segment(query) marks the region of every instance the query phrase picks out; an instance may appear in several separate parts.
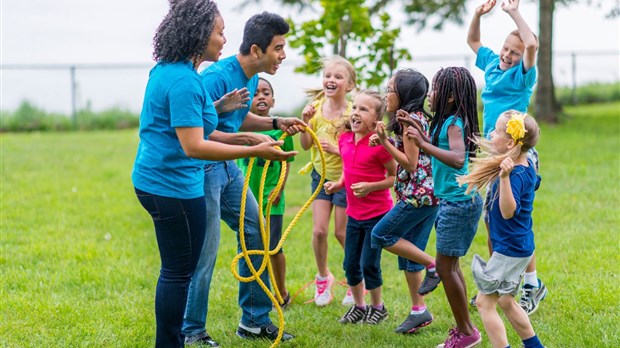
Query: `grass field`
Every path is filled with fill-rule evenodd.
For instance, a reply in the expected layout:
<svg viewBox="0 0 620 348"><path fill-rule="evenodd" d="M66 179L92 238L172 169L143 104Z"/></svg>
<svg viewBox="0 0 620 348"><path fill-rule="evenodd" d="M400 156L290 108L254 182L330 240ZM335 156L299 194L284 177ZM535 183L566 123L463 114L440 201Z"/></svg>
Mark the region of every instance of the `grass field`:
<svg viewBox="0 0 620 348"><path fill-rule="evenodd" d="M1 187L0 228L1 234L0 347L148 347L154 344L154 290L159 268L159 259L151 220L133 195L130 174L138 139L135 130L117 132L1 134ZM542 186L537 195L534 213L539 275L549 288L549 296L530 320L546 347L617 347L620 343L619 321L620 170L620 103L566 109L571 116L567 122L558 126L543 125L541 141L537 147L541 157ZM390 314L388 321L375 327L339 325L336 321L347 309L339 304L346 287L336 286L336 300L324 309L302 303L313 296L312 286L303 292L285 313L286 329L298 337L283 347L343 347L349 345L364 347L432 347L443 341L453 322L442 286L428 297L427 304L435 317L434 323L416 335L400 336L391 331L407 316L410 306L404 276L397 271L396 256L383 252L384 298ZM267 341L247 342L233 335L241 314L236 301L237 283L228 269L236 251L235 236L229 229L224 228L211 295L208 330L225 347L268 347ZM311 246L311 220L308 212L294 229L285 244L288 261L288 287L293 292L312 280L316 271ZM287 189L289 220L309 196L309 177L296 175L297 169L307 161L307 153L302 152L295 162ZM474 252L486 256L486 233L481 226L469 254L461 260L470 293L474 291L469 265ZM332 235L329 264L337 278L344 279L341 265L343 254ZM509 338L514 348L521 346L516 334L509 328ZM472 319L482 329L479 315L472 309ZM433 233L427 252L435 254ZM482 346L490 347L487 339Z"/></svg>

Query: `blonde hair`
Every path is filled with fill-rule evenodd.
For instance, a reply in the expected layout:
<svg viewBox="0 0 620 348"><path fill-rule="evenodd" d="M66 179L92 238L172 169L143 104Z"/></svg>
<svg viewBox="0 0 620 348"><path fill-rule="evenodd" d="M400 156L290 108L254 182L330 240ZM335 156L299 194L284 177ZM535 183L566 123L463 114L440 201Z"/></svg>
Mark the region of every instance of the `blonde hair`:
<svg viewBox="0 0 620 348"><path fill-rule="evenodd" d="M356 93L355 97L361 95L365 95L370 97L374 99L375 103L376 121L380 121L383 117L386 110L386 101L382 94L375 90L366 89L360 91ZM336 127L334 135L337 140L341 134L348 131L351 131L351 114L347 115L344 115L339 123Z"/></svg>
<svg viewBox="0 0 620 348"><path fill-rule="evenodd" d="M338 55L336 55L329 58L322 59L322 66L324 71L327 66L334 64L338 64L344 67L349 75L349 79L348 81L351 85L354 90L357 85L357 81L355 69L351 63L346 59ZM305 92L307 96L311 98L310 102L320 99L324 96L324 92L323 88L317 88L313 89L306 89Z"/></svg>
<svg viewBox="0 0 620 348"><path fill-rule="evenodd" d="M499 176L500 170L500 165L503 160L510 157L514 160L520 155L535 146L539 138L540 130L535 119L530 115L513 110L509 110L499 115L509 121L513 116L522 117L525 129L525 133L523 137L519 139L515 139L515 146L511 148L505 153L499 153L494 149L490 140L483 138L477 136L474 140L479 147L480 155L472 159L470 174L457 177L457 182L461 185L467 184L466 194L472 192L478 192L489 186ZM507 132L506 125L502 130L495 130L508 137L512 137Z"/></svg>
<svg viewBox="0 0 620 348"><path fill-rule="evenodd" d="M514 35L515 36L522 42L523 42L523 39L522 39L518 29L514 29L516 30L511 31L508 36ZM532 32L537 43L538 43L538 38L536 34Z"/></svg>

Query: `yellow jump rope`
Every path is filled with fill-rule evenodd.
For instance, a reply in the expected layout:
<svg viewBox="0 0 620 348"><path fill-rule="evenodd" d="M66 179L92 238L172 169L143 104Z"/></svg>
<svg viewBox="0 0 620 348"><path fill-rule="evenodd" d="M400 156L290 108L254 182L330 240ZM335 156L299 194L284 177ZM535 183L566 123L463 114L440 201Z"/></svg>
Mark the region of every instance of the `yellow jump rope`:
<svg viewBox="0 0 620 348"><path fill-rule="evenodd" d="M278 313L279 325L278 336L271 347L276 347L281 341L284 330L284 317L281 305L284 301L278 289L270 260L270 256L277 254L291 230L316 197L322 188L325 180L326 165L324 152L316 135L310 128L306 127L305 131L310 134L319 151L322 165L321 178L319 184L311 196L296 214L282 235L280 241L274 250L269 250L270 230L270 213L275 195L269 195L265 214L263 214L263 199L264 187L270 160L265 161L260 182L258 198L259 213L261 217L265 215L265 219L259 218L259 224L264 250L246 250L244 224L247 192L251 174L256 158L251 158L247 168L240 206L239 233L241 248L241 253L235 256L231 264L231 271L234 277L241 282L247 282L256 281L271 300ZM237 270L238 262L243 257L252 274L249 278L240 276ZM282 160L281 172L274 192L279 192L285 179L287 166ZM269 276L274 289L275 297L260 277L267 268ZM250 259L250 255L262 255L263 259L260 268L256 270ZM285 139L289 134L284 132L279 140Z"/></svg>

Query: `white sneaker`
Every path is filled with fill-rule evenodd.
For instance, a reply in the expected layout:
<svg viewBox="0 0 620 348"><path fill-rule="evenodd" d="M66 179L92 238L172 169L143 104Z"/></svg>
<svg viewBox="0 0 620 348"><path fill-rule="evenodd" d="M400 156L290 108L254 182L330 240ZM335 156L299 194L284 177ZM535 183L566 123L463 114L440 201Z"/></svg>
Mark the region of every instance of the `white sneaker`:
<svg viewBox="0 0 620 348"><path fill-rule="evenodd" d="M325 280L319 280L319 276L317 274L315 281L316 287L315 292L314 301L317 306L324 306L328 304L333 300L332 288L335 278L330 272Z"/></svg>
<svg viewBox="0 0 620 348"><path fill-rule="evenodd" d="M342 305L347 306L351 306L355 304L355 301L352 294L352 293L350 286L347 290L346 294L342 301Z"/></svg>

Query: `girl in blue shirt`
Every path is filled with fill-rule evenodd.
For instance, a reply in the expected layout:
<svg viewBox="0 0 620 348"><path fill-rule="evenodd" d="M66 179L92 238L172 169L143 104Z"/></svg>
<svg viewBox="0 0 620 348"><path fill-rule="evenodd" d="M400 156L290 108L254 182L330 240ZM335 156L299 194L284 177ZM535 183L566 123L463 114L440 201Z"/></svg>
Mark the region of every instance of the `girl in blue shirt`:
<svg viewBox="0 0 620 348"><path fill-rule="evenodd" d="M473 347L482 341L479 332L470 320L467 302L466 284L458 260L466 254L476 233L482 209L482 200L478 194L470 195L466 193L466 187L460 187L456 180L456 176L467 174L469 157L474 157L477 146L471 139L479 134L477 111L476 85L468 70L461 67L449 67L440 70L433 79L433 85L429 95L430 110L434 113L430 129L431 139L426 137L417 123L400 118L410 124L405 134L412 139L420 149L432 157L432 173L434 181L435 196L440 199L439 210L435 224L437 237L436 246L437 251L436 262L436 269L444 285L446 295L456 322L456 327L450 330L449 335L441 347Z"/></svg>
<svg viewBox="0 0 620 348"><path fill-rule="evenodd" d="M525 310L515 300L521 280L534 251L534 237L532 229L532 214L535 192L540 182L532 161L528 159L527 152L536 145L539 137L539 129L535 120L530 116L514 110L510 110L500 115L491 134L491 140L477 139L484 157L474 160L471 173L458 179L460 183L468 185L468 191L478 191L490 186L489 218L490 222L490 236L493 252L487 264L479 255L474 255L472 270L475 282L479 290L476 300L478 310L490 341L493 347L509 347L505 328L503 322L496 309L498 304L522 340L525 348L534 348L543 347L533 329Z"/></svg>
<svg viewBox="0 0 620 348"><path fill-rule="evenodd" d="M141 114L139 132L140 140L132 174L132 179L138 199L153 219L161 261L160 275L157 283L155 303L156 325L156 347L184 347L184 338L181 330L189 284L195 270L205 236L206 216L203 183L204 178L202 168L204 159L225 160L251 156L281 161L294 155L276 150L273 146L284 142L270 142L248 147L228 145L206 140L204 135L212 132L217 123L217 112L238 108L246 97L242 92L236 91L213 103L205 91L195 68L204 61L217 61L226 40L223 33L224 23L214 2L207 0L187 0L172 2L168 13L158 28L153 41L156 65L150 72ZM204 343L212 346L217 344L206 335Z"/></svg>

